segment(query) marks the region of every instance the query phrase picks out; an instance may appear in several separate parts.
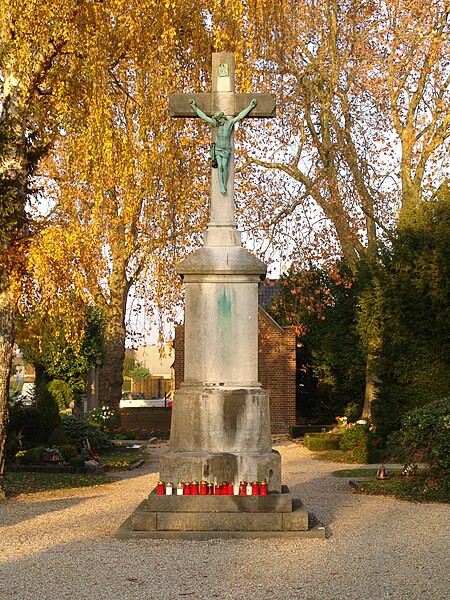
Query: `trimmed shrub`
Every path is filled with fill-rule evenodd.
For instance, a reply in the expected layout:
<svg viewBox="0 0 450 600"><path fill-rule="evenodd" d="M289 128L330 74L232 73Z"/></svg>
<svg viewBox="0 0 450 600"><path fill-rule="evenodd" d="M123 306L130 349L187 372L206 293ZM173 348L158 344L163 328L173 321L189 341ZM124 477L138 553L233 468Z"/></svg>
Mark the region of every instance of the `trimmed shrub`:
<svg viewBox="0 0 450 600"><path fill-rule="evenodd" d="M317 432L322 432L331 430L335 426L331 425L301 425L293 425L289 427L289 433L292 438L297 438L302 437L308 433Z"/></svg>
<svg viewBox="0 0 450 600"><path fill-rule="evenodd" d="M62 414L61 419L68 443L75 445L78 451L80 452L87 437L93 449L93 450L98 453L112 449L114 446L108 435L103 432L96 427L90 425L82 419L75 417Z"/></svg>
<svg viewBox="0 0 450 600"><path fill-rule="evenodd" d="M52 433L57 427L61 426L61 422L59 414L59 410L57 402L49 391L47 387L43 387L38 392L36 402L36 407L42 415L44 424L44 441L47 441Z"/></svg>
<svg viewBox="0 0 450 600"><path fill-rule="evenodd" d="M365 464L372 462L374 459L375 450L377 445L377 440L374 434L370 430L367 425L355 425L346 429L345 429L339 446L341 450L349 452L350 455L353 460L358 463Z"/></svg>
<svg viewBox="0 0 450 600"><path fill-rule="evenodd" d="M424 462L434 471L440 473L450 474L450 398L432 402L405 414L401 426L402 442L409 464Z"/></svg>
<svg viewBox="0 0 450 600"><path fill-rule="evenodd" d="M67 438L63 426L61 425L53 430L48 440L48 444L51 446L59 446L67 443Z"/></svg>
<svg viewBox="0 0 450 600"><path fill-rule="evenodd" d="M48 388L49 391L57 403L60 412L68 408L70 404L74 399L73 391L70 385L63 380L55 379L49 383Z"/></svg>
<svg viewBox="0 0 450 600"><path fill-rule="evenodd" d="M13 407L10 414L10 421L8 427L8 437L15 433L17 437L22 439L23 442L34 444L37 443L42 442L44 438L44 421L41 413L35 406L22 406L20 407Z"/></svg>
<svg viewBox="0 0 450 600"><path fill-rule="evenodd" d="M325 433L311 433L306 435L305 434L304 442L305 446L311 451L338 450L342 436L341 434Z"/></svg>
<svg viewBox="0 0 450 600"><path fill-rule="evenodd" d="M73 459L77 458L78 456L78 452L76 446L72 444L69 444L65 443L67 444L62 444L58 446L58 449L63 457L65 462L69 462Z"/></svg>
<svg viewBox="0 0 450 600"><path fill-rule="evenodd" d="M20 459L21 464L26 465L38 464L41 462L40 457L41 453L46 451L44 446L40 446L38 447L34 447L26 450L24 455Z"/></svg>

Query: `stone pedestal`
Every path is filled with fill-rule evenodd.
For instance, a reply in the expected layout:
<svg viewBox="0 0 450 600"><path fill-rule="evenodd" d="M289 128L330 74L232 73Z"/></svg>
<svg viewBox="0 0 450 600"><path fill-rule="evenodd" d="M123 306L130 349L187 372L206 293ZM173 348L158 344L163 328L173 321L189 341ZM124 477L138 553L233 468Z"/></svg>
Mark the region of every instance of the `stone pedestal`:
<svg viewBox="0 0 450 600"><path fill-rule="evenodd" d="M268 395L257 380L258 374L257 358L258 350L257 295L258 283L266 268L262 262L241 247L204 246L178 265L177 269L184 279L186 296L185 309L185 383L175 393L173 402L170 451L161 457L161 480L174 482L206 480L220 482L258 481L267 480L269 492L281 492L281 462L278 453L272 451Z"/></svg>
<svg viewBox="0 0 450 600"><path fill-rule="evenodd" d="M269 492L279 492L281 488L280 456L271 447L269 412L269 399L267 393L260 388L248 389L197 388L183 387L175 393L172 417L172 430L169 452L161 457L161 479L165 481L199 481L203 480L221 482L258 481L267 480Z"/></svg>
<svg viewBox="0 0 450 600"><path fill-rule="evenodd" d="M164 539L192 539L270 537L325 538L325 529L316 523L299 500L293 501L287 486L282 486L281 493L260 496L158 496L155 489L137 508L116 532L116 537L124 539L137 538Z"/></svg>

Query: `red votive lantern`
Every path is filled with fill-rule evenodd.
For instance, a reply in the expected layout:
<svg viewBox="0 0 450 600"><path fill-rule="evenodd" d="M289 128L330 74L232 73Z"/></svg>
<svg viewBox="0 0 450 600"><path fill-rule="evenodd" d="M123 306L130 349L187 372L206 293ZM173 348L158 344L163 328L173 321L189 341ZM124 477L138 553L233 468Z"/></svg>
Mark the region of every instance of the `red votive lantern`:
<svg viewBox="0 0 450 600"><path fill-rule="evenodd" d="M268 493L267 482L264 480L262 480L260 486L260 495L262 495L266 496Z"/></svg>
<svg viewBox="0 0 450 600"><path fill-rule="evenodd" d="M198 495L199 493L199 483L195 481L191 483L191 495Z"/></svg>
<svg viewBox="0 0 450 600"><path fill-rule="evenodd" d="M165 495L165 483L162 481L158 481L157 486L157 495Z"/></svg>
<svg viewBox="0 0 450 600"><path fill-rule="evenodd" d="M183 494L184 495L191 495L191 484L189 482L185 482L187 483L184 483Z"/></svg>
<svg viewBox="0 0 450 600"><path fill-rule="evenodd" d="M224 495L228 495L228 484L227 482L223 482L221 488L221 494Z"/></svg>
<svg viewBox="0 0 450 600"><path fill-rule="evenodd" d="M246 483L245 481L241 481L239 485L239 495L241 496L245 496L246 494Z"/></svg>
<svg viewBox="0 0 450 600"><path fill-rule="evenodd" d="M205 481L201 481L200 486L200 495L207 495L207 482Z"/></svg>
<svg viewBox="0 0 450 600"><path fill-rule="evenodd" d="M213 495L214 493L214 485L211 483L207 483L207 495Z"/></svg>
<svg viewBox="0 0 450 600"><path fill-rule="evenodd" d="M220 485L216 485L214 490L214 494L217 495L221 495L221 487Z"/></svg>
<svg viewBox="0 0 450 600"><path fill-rule="evenodd" d="M253 481L251 485L252 485L252 495L259 495L259 486L257 481Z"/></svg>
<svg viewBox="0 0 450 600"><path fill-rule="evenodd" d="M233 495L234 491L234 487L232 483L229 483L228 486L228 495Z"/></svg>

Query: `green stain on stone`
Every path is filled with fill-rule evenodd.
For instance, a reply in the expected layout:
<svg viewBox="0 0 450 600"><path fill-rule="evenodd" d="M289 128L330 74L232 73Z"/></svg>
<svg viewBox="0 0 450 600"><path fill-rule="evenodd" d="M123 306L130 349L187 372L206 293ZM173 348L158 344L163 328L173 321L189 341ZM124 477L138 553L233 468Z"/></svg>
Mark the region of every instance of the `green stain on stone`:
<svg viewBox="0 0 450 600"><path fill-rule="evenodd" d="M231 304L231 300L227 293L225 288L219 298L219 310L220 322L221 326L227 329L231 332L232 318Z"/></svg>

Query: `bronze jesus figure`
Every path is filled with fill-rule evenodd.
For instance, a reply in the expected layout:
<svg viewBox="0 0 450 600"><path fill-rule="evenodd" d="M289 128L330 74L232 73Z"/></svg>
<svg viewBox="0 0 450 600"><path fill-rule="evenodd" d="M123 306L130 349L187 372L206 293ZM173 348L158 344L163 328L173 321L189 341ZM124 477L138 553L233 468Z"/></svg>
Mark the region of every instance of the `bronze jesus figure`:
<svg viewBox="0 0 450 600"><path fill-rule="evenodd" d="M234 129L234 125L248 115L252 109L256 106L257 101L254 97L246 108L230 121L223 112L216 112L212 118L207 116L197 105L194 99L190 99L189 103L196 113L200 118L214 127L216 131L217 141L214 147L212 158L217 161L220 190L222 194L227 194L228 168L228 163L231 152L231 134Z"/></svg>

